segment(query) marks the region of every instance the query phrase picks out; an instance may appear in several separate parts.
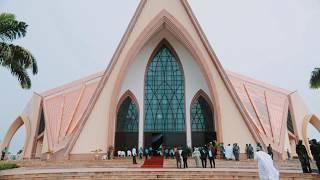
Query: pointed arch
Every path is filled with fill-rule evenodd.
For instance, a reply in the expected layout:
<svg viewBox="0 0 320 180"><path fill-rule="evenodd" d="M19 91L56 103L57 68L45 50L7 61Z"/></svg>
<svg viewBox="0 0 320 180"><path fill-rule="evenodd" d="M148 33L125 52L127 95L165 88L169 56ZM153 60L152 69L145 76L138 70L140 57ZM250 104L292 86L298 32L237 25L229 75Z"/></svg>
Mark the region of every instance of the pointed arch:
<svg viewBox="0 0 320 180"><path fill-rule="evenodd" d="M127 148L132 148L132 146L137 146L138 144L139 119L139 109L138 102L133 94L130 90L127 90L122 96L119 101L117 107L117 112L116 127L114 139L114 146L116 150L123 150Z"/></svg>
<svg viewBox="0 0 320 180"><path fill-rule="evenodd" d="M217 136L215 131L217 126L214 114L215 114L215 110L211 100L209 96L201 89L194 95L190 105L191 131L191 136L193 145L202 145L208 142L214 140L212 139L217 140ZM194 142L199 142L197 143Z"/></svg>
<svg viewBox="0 0 320 180"><path fill-rule="evenodd" d="M148 61L144 78L144 118L143 116L144 124L144 131L185 131L185 120L186 122L185 112L186 106L185 101L185 77L182 65L178 55L174 49L166 39L160 41L153 51ZM164 127L155 127L159 122ZM157 121L158 117L154 116L162 116L161 120ZM172 110L176 108L176 111Z"/></svg>
<svg viewBox="0 0 320 180"><path fill-rule="evenodd" d="M117 109L116 107L117 111L117 114L120 106L127 97L130 97L135 104L137 108L138 113L139 111L139 106L136 96L131 92L133 91L128 90L126 91L125 91L119 100L117 104Z"/></svg>

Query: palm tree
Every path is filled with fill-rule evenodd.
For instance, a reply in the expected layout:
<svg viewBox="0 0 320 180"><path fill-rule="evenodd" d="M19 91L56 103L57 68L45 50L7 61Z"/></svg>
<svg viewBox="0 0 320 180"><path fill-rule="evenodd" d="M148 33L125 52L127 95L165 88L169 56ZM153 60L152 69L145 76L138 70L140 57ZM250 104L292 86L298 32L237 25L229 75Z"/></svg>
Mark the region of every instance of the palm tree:
<svg viewBox="0 0 320 180"><path fill-rule="evenodd" d="M312 72L311 78L310 81L310 87L314 89L316 89L320 88L320 68L315 68Z"/></svg>
<svg viewBox="0 0 320 180"><path fill-rule="evenodd" d="M12 75L17 77L23 89L30 89L31 85L31 81L27 69L31 70L33 75L38 74L38 69L36 61L32 54L27 50L20 46L9 43L18 38L24 37L26 34L26 30L28 25L24 22L18 21L15 19L15 15L10 13L1 13L0 16L0 66L1 66L10 70Z"/></svg>

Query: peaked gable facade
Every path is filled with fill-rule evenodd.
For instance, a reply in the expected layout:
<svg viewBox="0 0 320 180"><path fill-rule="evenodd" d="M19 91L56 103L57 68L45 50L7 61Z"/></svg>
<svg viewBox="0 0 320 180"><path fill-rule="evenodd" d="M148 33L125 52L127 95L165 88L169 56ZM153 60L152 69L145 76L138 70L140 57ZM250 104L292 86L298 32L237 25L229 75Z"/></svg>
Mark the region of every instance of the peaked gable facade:
<svg viewBox="0 0 320 180"><path fill-rule="evenodd" d="M218 141L235 142L239 142L240 140L229 135L234 132L239 128L239 123L243 134L248 137L243 142L248 140L252 143L256 141L261 141L258 135L248 120L247 115L230 82L222 67L207 41L187 2L178 0L172 1L161 1L149 0L141 2L133 19L129 26L128 30L118 48L100 84L101 92L96 94L97 98L92 100L92 111L88 110L88 114L84 114L83 121L68 148L67 153L76 154L81 153L82 142L84 143L89 139L93 138L94 134L89 131L95 129L89 125L92 121L92 126L103 123L104 127L109 127L101 131L101 135L108 136L107 140L99 142L101 147L106 147L113 144L115 129L116 106L112 105L120 97L119 91L121 83L132 60L143 46L151 37L162 29L166 29L170 32L188 49L203 71L210 90L210 94L214 102L216 116L216 120L219 128L225 130L218 132ZM104 117L97 117L99 114L104 114ZM94 147L87 144L87 147L93 149ZM110 107L103 109L100 107ZM81 135L80 131L84 132ZM99 120L104 122L98 122Z"/></svg>

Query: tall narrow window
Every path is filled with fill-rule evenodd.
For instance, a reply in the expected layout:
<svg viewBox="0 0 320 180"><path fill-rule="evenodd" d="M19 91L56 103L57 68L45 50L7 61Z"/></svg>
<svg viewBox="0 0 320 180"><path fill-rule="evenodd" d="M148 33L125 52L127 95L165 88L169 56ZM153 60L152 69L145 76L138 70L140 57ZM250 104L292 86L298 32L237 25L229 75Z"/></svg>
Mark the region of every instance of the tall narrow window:
<svg viewBox="0 0 320 180"><path fill-rule="evenodd" d="M291 115L290 110L288 110L287 123L287 128L290 132L294 134L294 131L292 119Z"/></svg>
<svg viewBox="0 0 320 180"><path fill-rule="evenodd" d="M213 112L210 105L205 98L201 95L199 95L193 102L191 106L191 122L192 138L192 142L194 146L197 146L201 145L202 146L207 143L211 142L216 139L213 120Z"/></svg>
<svg viewBox="0 0 320 180"><path fill-rule="evenodd" d="M170 48L166 44L162 44L151 61L148 67L146 75L144 91L145 92L144 103L145 121L144 126L145 132L185 132L185 94L184 78L182 70L178 63L176 58Z"/></svg>
<svg viewBox="0 0 320 180"><path fill-rule="evenodd" d="M43 110L41 110L40 122L38 132L37 136L38 135L40 135L43 131L44 133L45 127L45 119Z"/></svg>
<svg viewBox="0 0 320 180"><path fill-rule="evenodd" d="M122 102L119 107L117 115L116 133L115 136L115 149L116 151L121 150L125 150L128 148L137 147L138 145L138 134L139 114L137 105L130 96L127 96Z"/></svg>

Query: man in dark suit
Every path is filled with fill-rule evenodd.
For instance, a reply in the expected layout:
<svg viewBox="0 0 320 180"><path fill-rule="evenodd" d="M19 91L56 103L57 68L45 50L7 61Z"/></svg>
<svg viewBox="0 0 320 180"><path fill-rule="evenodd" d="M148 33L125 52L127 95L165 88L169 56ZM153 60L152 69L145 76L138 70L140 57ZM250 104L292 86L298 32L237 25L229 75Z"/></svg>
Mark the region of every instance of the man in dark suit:
<svg viewBox="0 0 320 180"><path fill-rule="evenodd" d="M208 151L208 155L211 168L214 167L215 169L215 162L214 157L215 159L215 147L211 144L209 144Z"/></svg>
<svg viewBox="0 0 320 180"><path fill-rule="evenodd" d="M303 173L311 173L312 171L310 165L309 159L310 161L310 159L308 155L307 151L305 147L302 143L302 140L299 140L297 145L296 146L296 153L298 154L298 158L300 161L302 167Z"/></svg>
<svg viewBox="0 0 320 180"><path fill-rule="evenodd" d="M181 155L183 159L184 167L184 168L188 168L187 160L188 158L188 152L186 148L182 151Z"/></svg>
<svg viewBox="0 0 320 180"><path fill-rule="evenodd" d="M207 162L207 153L206 146L202 147L202 148L200 152L201 155L200 159L201 157L202 167L205 168L206 168Z"/></svg>

